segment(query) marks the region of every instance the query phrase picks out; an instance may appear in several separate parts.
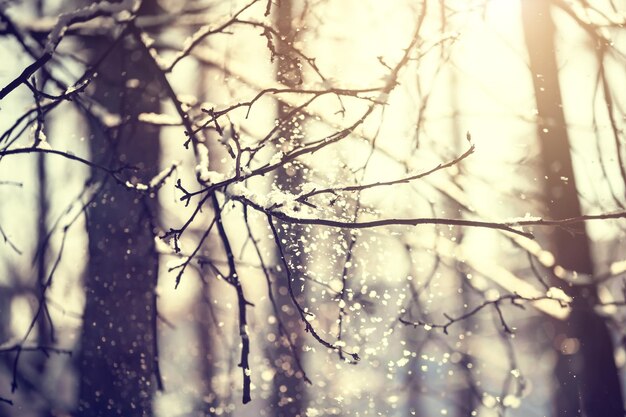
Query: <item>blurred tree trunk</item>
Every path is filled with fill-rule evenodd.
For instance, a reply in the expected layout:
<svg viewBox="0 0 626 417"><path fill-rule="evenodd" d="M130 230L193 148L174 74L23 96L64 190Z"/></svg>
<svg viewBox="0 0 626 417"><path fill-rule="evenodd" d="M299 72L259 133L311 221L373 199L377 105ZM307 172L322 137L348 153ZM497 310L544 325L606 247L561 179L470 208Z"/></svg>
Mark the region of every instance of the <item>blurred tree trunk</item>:
<svg viewBox="0 0 626 417"><path fill-rule="evenodd" d="M3 283L0 286L0 345L6 343L11 337L11 308L13 288ZM10 375L12 368L12 358L8 355L3 355L0 359L0 371L3 375L1 376ZM0 400L0 417L10 416L9 412L13 411L13 407Z"/></svg>
<svg viewBox="0 0 626 417"><path fill-rule="evenodd" d="M156 198L153 194L143 194L126 188L111 178L102 178L100 173L94 172L95 177L105 181L102 192L87 211L87 229L89 236L89 260L85 286L86 300L81 341L79 412L80 417L117 416L127 417L152 415L152 399L155 388L156 335L156 298L155 289L158 277L158 258L154 242L154 220L158 214ZM113 129L92 126L91 149L94 161L107 167L135 166L137 171L124 171L121 175L132 182L147 183L158 171L160 156L159 129L153 126L137 123L137 114L143 112L159 112L160 106L159 94L160 88L146 53L135 40L125 39L116 45L98 70L93 96L113 114L119 114L125 123ZM111 44L111 39L102 37L88 41L95 62ZM140 13L151 14L156 11L156 1L143 1Z"/></svg>
<svg viewBox="0 0 626 417"><path fill-rule="evenodd" d="M11 323L11 313L12 291L13 291L11 287L3 285L0 285L0 345L2 344L11 338L11 331L10 327Z"/></svg>
<svg viewBox="0 0 626 417"><path fill-rule="evenodd" d="M409 363L406 374L404 377L404 383L407 388L407 397L406 408L409 416L420 416L426 414L427 406L426 395L422 392L425 388L424 381L426 377L420 369L420 364L418 360L413 359ZM407 326L402 329L404 338L406 343L419 358L427 342L424 336L412 326Z"/></svg>
<svg viewBox="0 0 626 417"><path fill-rule="evenodd" d="M47 263L48 241L47 237L48 229L47 222L49 211L48 184L48 180L46 172L46 155L42 153L37 155L38 203L37 236L38 248L39 252L36 261L36 281L35 285L37 293L44 293L47 279ZM54 336L54 331L47 306L44 299L42 312L37 318L37 342L39 346L53 345L55 343ZM36 356L34 359L34 364L39 376L40 380L45 380L47 365L47 358L44 356ZM45 16L44 8L45 8L44 0L37 0L35 7L36 11L37 17L41 18ZM44 91L47 80L46 74L42 74L39 81L40 88ZM51 416L50 403L47 409L41 412L41 417ZM45 137L48 132L47 124L42 127Z"/></svg>
<svg viewBox="0 0 626 417"><path fill-rule="evenodd" d="M47 189L48 181L46 173L45 154L41 153L37 155L38 199L37 242L40 244L38 256L36 260L36 281L33 285L36 293L43 293L45 290L46 282L48 278L47 261L48 244L47 235L47 221L49 210L49 201ZM54 331L47 304L43 299L44 304L42 310L37 319L37 344L41 346L55 345ZM34 366L39 376L40 381L45 381L48 359L45 355L38 355L33 357ZM43 417L52 416L50 409L44 409L39 416ZM46 398L47 401L51 400Z"/></svg>
<svg viewBox="0 0 626 417"><path fill-rule="evenodd" d="M37 171L38 197L37 242L40 244L45 243L38 248L39 252L36 263L37 292L43 292L47 278L47 220L49 211L48 182L46 172L46 155L42 153L37 155ZM46 304L38 318L37 325L37 336L39 345L44 346L54 341L49 318L49 313ZM43 0L37 1L37 15L39 18L43 17ZM45 373L45 357L39 360L37 367L40 373ZM40 89L44 90L46 79L46 75L41 75L39 82ZM47 137L48 129L46 124L41 128Z"/></svg>
<svg viewBox="0 0 626 417"><path fill-rule="evenodd" d="M40 244L39 251L36 261L36 282L34 285L38 293L43 292L47 278L47 220L49 209L49 205L47 191L47 180L45 164L46 155L42 153L37 156L38 211L37 212L37 242ZM52 329L50 328L49 315L46 304L38 318L37 323L37 334L38 344L44 346L53 342L52 337ZM43 373L46 361L44 356L37 365L39 371Z"/></svg>
<svg viewBox="0 0 626 417"><path fill-rule="evenodd" d="M304 336L303 325L288 293L286 274L283 270L276 283L276 302L279 307L282 321L295 352L292 352L288 344L279 337L277 348L271 352L272 360L276 373L274 378L270 403L274 409L272 414L276 417L303 417L305 404L303 378L292 355L301 355ZM294 14L294 0L281 0L275 8L278 31L282 39L277 45L278 59L276 79L285 86L295 88L299 86L302 75L298 60L289 48L296 39L296 29L293 24ZM278 229L288 242L295 242L299 249L289 250L290 255L288 259L297 281L292 283L296 296L301 298L303 281L299 281L306 262L298 237L302 236L302 228L296 225L283 225ZM287 151L297 145L298 138L294 136L295 120L289 120L289 112L293 110L287 105L279 102L277 112L279 122L284 124L281 130L281 136L284 141L280 142L278 151ZM282 190L294 192L303 183L302 172L294 167L287 167L277 170L276 184Z"/></svg>
<svg viewBox="0 0 626 417"><path fill-rule="evenodd" d="M201 381L202 411L208 415L212 415L220 404L221 398L218 398L213 387L213 376L215 373L217 356L215 350L214 339L219 333L213 324L213 320L210 302L211 285L207 283L202 286L201 294L195 302L196 322L196 330L199 343L199 367L201 374ZM224 410L221 415L226 416L231 415L229 411Z"/></svg>
<svg viewBox="0 0 626 417"><path fill-rule="evenodd" d="M208 415L215 413L215 409L224 403L224 399L219 397L216 393L213 384L213 378L218 368L217 361L223 359L219 357L215 340L219 337L219 329L214 325L216 321L211 304L213 296L214 281L212 276L207 276L203 278L201 289L195 301L196 331L199 344L199 355L201 375L202 410ZM200 69L198 88L198 96L205 100L209 99L209 93L211 86L209 74L213 67L207 66ZM204 143L209 148L210 166L219 166L222 156L219 147L215 146L216 141L208 140ZM232 414L229 409L223 407L221 416L227 417ZM209 254L213 251L213 244L209 243Z"/></svg>
<svg viewBox="0 0 626 417"><path fill-rule="evenodd" d="M556 416L612 417L625 415L618 372L614 358L614 351L610 333L606 323L592 308L598 297L595 285L569 285L554 276L552 284L563 288L574 300L570 317L566 321L554 323L555 331L554 342L558 357L555 373L558 381L558 386L554 394ZM555 30L548 0L525 0L521 2L525 38L528 50L538 113L537 129L541 144L541 165L546 178L544 203L551 218L560 219L581 216L581 211L571 159L569 141L562 105L554 43ZM584 224L568 226L569 230L556 227L551 233L552 250L557 265L583 275L593 276L593 264L588 236Z"/></svg>
<svg viewBox="0 0 626 417"><path fill-rule="evenodd" d="M458 404L456 411L458 417L471 417L479 407L473 384L475 384L469 364L473 361L468 351L469 346L464 344L459 365L464 378L463 384L456 393L455 403ZM452 72L450 82L451 104L454 114L452 119L453 145L456 154L462 154L467 146L466 135L461 127L459 118L460 114L458 90L459 82L457 72ZM458 286L461 290L460 296L462 305L472 305L471 286L468 282L465 263L457 260L455 263ZM461 217L464 209L460 203L453 199L449 199L448 208L451 217ZM461 334L470 334L475 325L475 319L471 316L461 322ZM452 176L452 182L462 190L463 186L459 183L459 179L464 173L464 165L462 161L456 165L458 172ZM459 228L454 240L459 247L463 244L464 228Z"/></svg>

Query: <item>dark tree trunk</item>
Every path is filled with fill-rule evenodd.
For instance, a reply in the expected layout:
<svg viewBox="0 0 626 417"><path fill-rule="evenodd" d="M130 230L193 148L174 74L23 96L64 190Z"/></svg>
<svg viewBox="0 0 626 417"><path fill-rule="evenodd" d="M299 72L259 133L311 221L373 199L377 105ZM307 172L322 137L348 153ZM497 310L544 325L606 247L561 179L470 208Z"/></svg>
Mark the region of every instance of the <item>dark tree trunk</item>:
<svg viewBox="0 0 626 417"><path fill-rule="evenodd" d="M12 337L10 328L11 322L11 310L12 294L13 288L4 285L0 285L0 345L5 343ZM9 375L12 364L11 358L7 355L3 355L0 359L0 371L6 375ZM9 412L14 408L0 400L0 417L8 417L10 416ZM5 390L0 395L5 394Z"/></svg>
<svg viewBox="0 0 626 417"><path fill-rule="evenodd" d="M303 417L305 403L303 378L293 357L294 353L286 342L279 338L278 345L271 353L273 364L276 371L270 403L275 410L271 413L276 417ZM295 88L300 84L302 75L297 58L291 52L288 45L292 45L297 35L293 26L293 0L281 0L276 8L278 31L284 40L278 44L277 81L289 87ZM281 318L296 355L301 355L304 335L303 325L288 293L287 286L287 276L283 270L275 289L277 304L282 310ZM292 108L279 102L278 107L278 118L281 123L286 123L281 130L281 135L285 141L279 144L279 150L284 152L296 145L298 140L293 134L295 120L288 121L288 115ZM280 189L295 192L302 183L302 175L299 169L278 169L276 183ZM296 281L292 283L296 296L302 296L302 283L300 279L304 268L295 267L305 265L306 261L301 250L288 250L288 260L294 272L293 276ZM296 225L287 225L278 229L287 241L297 242L303 231Z"/></svg>
<svg viewBox="0 0 626 417"><path fill-rule="evenodd" d="M44 243L46 244L39 247L39 255L36 260L36 281L37 292L43 293L47 279L47 234L48 230L47 225L47 221L49 210L48 185L48 180L46 172L46 155L42 153L37 155L37 169L38 198L37 241L40 245ZM38 317L37 326L37 332L38 344L44 346L54 342L47 307L44 303L44 308ZM39 360L37 367L40 373L44 373L46 360L45 357ZM43 2L38 2L38 16L42 17ZM46 81L45 76L41 76L40 86L43 90ZM45 125L42 128L45 134L48 130Z"/></svg>
<svg viewBox="0 0 626 417"><path fill-rule="evenodd" d="M48 242L47 237L48 227L47 222L49 211L48 184L48 178L46 172L46 155L42 153L37 155L37 164L38 204L37 235L36 240L40 246L38 256L36 260L36 282L34 285L37 293L43 294L45 290L47 278L47 252ZM43 307L37 319L37 341L39 346L53 345L55 343L54 336L54 329L52 326L48 308L45 300L42 300ZM33 359L34 366L40 376L40 380L45 380L45 376L47 368L47 358L44 356L38 356ZM41 19L44 15L44 0L37 0L35 7L37 17ZM43 74L39 78L39 87L44 90L47 80L47 76ZM50 403L46 408L41 411L40 417L46 417L51 416ZM44 134L48 133L47 125L42 126Z"/></svg>
<svg viewBox="0 0 626 417"><path fill-rule="evenodd" d="M222 398L218 398L213 387L213 378L216 368L217 353L214 344L214 340L219 334L214 324L213 312L210 303L211 284L208 282L202 285L201 296L197 298L195 310L196 310L196 331L199 343L199 361L198 365L201 375L200 389L202 394L202 409L207 415L211 415L220 404ZM226 417L230 415L230 412L225 411L221 414Z"/></svg>
<svg viewBox="0 0 626 417"><path fill-rule="evenodd" d="M49 210L49 202L47 188L48 182L45 165L46 156L40 153L37 157L37 172L39 189L38 192L38 202L37 243L47 242L47 221ZM53 329L47 305L44 302L43 308L37 319L37 342L39 346L47 346L55 344ZM40 247L38 257L36 261L36 281L35 285L37 293L44 293L47 279L47 244ZM40 380L45 380L47 368L47 357L43 355L33 357L34 366L40 376ZM49 407L40 412L40 417L47 417L52 415Z"/></svg>
<svg viewBox="0 0 626 417"><path fill-rule="evenodd" d="M220 355L216 341L220 339L220 334L216 324L215 310L211 307L211 299L215 296L214 292L215 282L209 273L203 279L201 289L195 301L196 332L199 343L199 364L201 383L202 404L201 409L208 415L212 415L217 407L227 402L224 398L218 397L213 386L213 378L219 368L218 361L225 361ZM198 91L203 100L210 100L211 83L210 72L214 69L211 65L202 68L199 76ZM210 161L210 166L219 166L223 157L220 153L221 149L213 144L211 140L204 143L209 147ZM224 417L229 417L233 413L225 406L220 414ZM214 249L214 245L209 243L207 248L210 254Z"/></svg>
<svg viewBox="0 0 626 417"><path fill-rule="evenodd" d="M155 196L128 189L110 178L95 177L105 181L102 192L89 207L87 213L87 228L89 236L89 263L85 282L86 300L81 341L79 415L83 417L112 416L152 416L152 399L155 388L156 338L156 299L155 290L158 274L158 257L155 249L153 219L158 215ZM94 97L113 114L119 114L126 123L119 128L103 130L100 126L92 128L91 145L93 160L102 165L116 167L129 165L137 167L138 171L124 171L124 180L146 183L158 172L160 153L158 128L134 122L139 112L158 112L160 107L159 94L160 89L145 51L134 40L126 39L117 45L99 69L95 84ZM110 45L111 39L98 38L90 43L94 62ZM143 2L143 12L149 13L155 2Z"/></svg>
<svg viewBox="0 0 626 417"><path fill-rule="evenodd" d="M11 333L10 329L11 319L12 288L5 286L0 286L0 345L4 343L11 338Z"/></svg>
<svg viewBox="0 0 626 417"><path fill-rule="evenodd" d="M595 285L567 285L564 281L554 277L552 284L563 288L574 300L570 317L565 322L555 322L555 342L558 358L555 371L559 386L554 394L556 416L561 417L577 416L596 417L624 416L624 409L618 371L614 359L613 345L607 324L592 308L597 299ZM549 217L559 219L581 216L581 211L572 164L568 135L562 106L554 44L554 25L551 18L549 2L545 0L525 0L521 2L524 29L537 105L538 115L537 127L541 145L541 164L546 178L545 189L545 203ZM567 230L556 228L551 232L552 251L557 264L570 271L591 276L593 272L593 264L586 227L582 224Z"/></svg>
<svg viewBox="0 0 626 417"><path fill-rule="evenodd" d="M37 161L36 170L38 190L37 233L36 237L38 244L38 256L36 260L36 281L33 286L34 286L36 293L44 293L47 279L48 253L48 241L47 237L48 229L47 221L49 212L48 183L48 179L46 171L46 155L42 153L37 155ZM43 302L43 308L37 318L37 339L38 345L43 346L52 345L55 343L54 336L54 330L52 326L48 308L44 299ZM36 356L33 360L34 365L42 380L45 379L47 360L46 356ZM38 18L44 17L44 0L38 0L36 4L36 13ZM38 85L44 91L45 85L48 80L46 75L42 74L39 78ZM49 410L44 410L41 414L42 417L51 415ZM43 132L47 137L48 129L45 123L42 127Z"/></svg>

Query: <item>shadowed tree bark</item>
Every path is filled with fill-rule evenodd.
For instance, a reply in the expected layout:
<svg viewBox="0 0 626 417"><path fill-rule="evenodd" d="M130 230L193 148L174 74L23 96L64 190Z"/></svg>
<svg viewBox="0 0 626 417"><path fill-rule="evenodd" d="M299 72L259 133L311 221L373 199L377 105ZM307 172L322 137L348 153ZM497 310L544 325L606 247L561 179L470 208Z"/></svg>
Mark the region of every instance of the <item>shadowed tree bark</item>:
<svg viewBox="0 0 626 417"><path fill-rule="evenodd" d="M202 286L201 295L196 301L196 330L199 343L199 367L201 371L201 384L200 389L202 393L202 409L207 415L211 415L220 404L220 400L215 393L212 380L215 373L217 360L219 359L215 351L214 335L219 333L213 324L213 320L210 303L211 284L207 283ZM225 412L221 414L227 416L231 413Z"/></svg>
<svg viewBox="0 0 626 417"><path fill-rule="evenodd" d="M276 372L270 402L274 408L273 416L278 417L303 417L305 403L303 378L293 357L294 353L299 356L302 352L304 334L299 316L288 293L286 272L282 271L276 286L276 303L282 311L281 319L288 337L291 341L291 347L279 336L277 349L270 353ZM277 46L278 59L276 77L279 82L288 87L295 88L301 83L302 74L299 62L289 47L296 39L296 32L293 24L295 4L293 0L281 0L275 8L278 32L282 39ZM295 120L289 120L289 114L293 109L280 101L277 112L279 122L284 124L280 131L283 139L279 144L279 151L287 152L297 143L298 139L294 134ZM295 192L303 182L302 171L294 167L285 166L277 169L276 184L279 189ZM295 295L301 298L303 281L299 280L305 268L306 261L302 250L290 250L289 262L297 281L292 283ZM279 229L288 241L293 241L297 246L301 245L298 239L302 234L302 227L295 225L284 225Z"/></svg>
<svg viewBox="0 0 626 417"><path fill-rule="evenodd" d="M199 345L199 364L201 383L200 389L202 394L201 408L206 415L211 415L225 400L217 395L213 383L213 379L219 368L219 363L224 360L217 348L220 331L216 324L215 312L210 304L215 296L214 292L215 284L212 275L207 275L202 280L201 288L195 301L195 329ZM200 98L204 100L210 99L211 83L210 74L216 68L210 64L200 69L197 91ZM216 157L220 150L213 141L209 140L205 142L211 156L210 166L218 166L223 156ZM232 413L224 407L221 411L222 416L229 417ZM207 252L211 253L214 249L214 244L209 242Z"/></svg>
<svg viewBox="0 0 626 417"><path fill-rule="evenodd" d="M38 198L37 243L47 242L47 220L49 211L48 184L48 178L46 174L46 158L43 153L37 156ZM42 312L38 317L37 324L37 343L41 346L53 345L57 342L54 337L54 331L48 308L44 301ZM39 246L39 252L36 262L36 278L37 282L34 284L37 292L41 293L45 291L48 270L47 253L47 244ZM33 358L35 368L40 375L41 380L45 380L47 367L47 357L44 355L38 355ZM40 415L42 417L51 416L51 410L45 408Z"/></svg>
<svg viewBox="0 0 626 417"><path fill-rule="evenodd" d="M1 345L8 341L11 337L10 325L11 323L11 312L12 288L8 287L4 282L0 287L0 345ZM0 370L7 372L11 369L11 361L9 356L0 357ZM0 417L8 416L8 411L10 406L2 401L0 401Z"/></svg>
<svg viewBox="0 0 626 417"><path fill-rule="evenodd" d="M40 153L37 157L36 173L37 177L38 195L37 228L38 256L36 260L36 282L37 292L44 293L46 285L48 260L47 255L47 242L49 208L48 185L49 181L46 171L46 156ZM54 330L47 305L44 302L42 312L38 317L37 324L37 341L40 346L54 345ZM45 380L47 367L47 359L44 355L33 358L35 367L40 376L41 380ZM45 5L43 0L37 0L36 5L36 13L39 18L44 16L44 7ZM48 79L46 75L42 74L39 81L42 91ZM40 413L40 417L52 416L52 412L49 407ZM47 125L41 127L46 137L48 132Z"/></svg>
<svg viewBox="0 0 626 417"><path fill-rule="evenodd" d="M4 285L0 285L0 344L6 342L11 336L10 332L11 314L12 289L9 287Z"/></svg>
<svg viewBox="0 0 626 417"><path fill-rule="evenodd" d="M155 195L130 190L107 177L101 194L89 207L87 213L87 228L89 236L89 261L85 286L86 296L79 366L81 380L78 415L83 417L108 416L152 416L151 402L155 388L156 344L156 299L155 290L158 273L158 259L153 238L153 220L158 214ZM120 115L124 123L117 128L103 129L92 124L91 149L94 161L110 167L135 166L137 170L122 173L128 181L146 183L158 173L160 153L158 128L137 123L137 115L141 112L158 112L160 107L160 89L145 50L138 46L137 41L127 36L115 46L99 69L95 84L94 96L110 113ZM96 38L89 43L94 63L111 45L112 39ZM140 13L151 14L156 11L156 1L144 1Z"/></svg>
<svg viewBox="0 0 626 417"><path fill-rule="evenodd" d="M553 285L563 288L574 300L570 317L565 322L554 322L555 332L554 342L558 357L555 373L559 384L554 395L555 415L561 417L577 416L596 417L624 416L624 409L618 371L615 363L613 345L607 324L592 308L598 299L595 285L570 285L554 276ZM537 127L541 145L540 163L546 177L544 204L551 218L561 219L581 216L581 211L571 159L569 141L563 110L554 45L554 26L550 12L550 3L546 0L525 0L521 2L525 38L528 50L538 113ZM592 276L594 271L588 236L583 223L567 229L557 227L550 231L551 248L557 265L579 274Z"/></svg>

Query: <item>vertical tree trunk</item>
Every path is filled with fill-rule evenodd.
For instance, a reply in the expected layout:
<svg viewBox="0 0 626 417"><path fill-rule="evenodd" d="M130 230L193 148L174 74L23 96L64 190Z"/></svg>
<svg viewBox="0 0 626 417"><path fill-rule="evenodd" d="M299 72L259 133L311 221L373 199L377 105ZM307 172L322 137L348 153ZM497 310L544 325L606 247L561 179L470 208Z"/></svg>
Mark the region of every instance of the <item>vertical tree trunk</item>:
<svg viewBox="0 0 626 417"><path fill-rule="evenodd" d="M85 282L86 300L81 341L79 417L115 416L130 417L153 415L151 402L155 388L156 304L155 288L158 275L158 258L154 243L153 219L157 214L155 196L128 189L110 178L99 178L105 181L102 192L87 210L87 228L89 236L89 263ZM160 153L158 128L138 123L136 117L139 112L158 112L160 107L158 86L144 51L137 47L136 42L126 39L117 45L99 69L95 84L94 97L113 114L119 114L125 123L121 127L103 132L100 126L92 128L91 147L93 158L97 163L115 168L128 165L137 167L138 171L123 171L124 180L146 183L158 172ZM110 46L111 39L98 38L91 43L94 61ZM143 2L142 11L148 14L155 8L156 1Z"/></svg>
<svg viewBox="0 0 626 417"><path fill-rule="evenodd" d="M274 409L272 414L276 417L303 417L305 403L303 378L300 374L289 345L279 338L277 347L271 354L276 372L270 403ZM278 31L283 40L278 43L277 51L279 55L276 75L277 81L289 87L295 88L299 85L302 76L298 61L287 45L292 45L297 35L293 26L293 0L281 0L275 9ZM302 353L304 333L299 316L288 294L285 271L277 281L276 301L282 313L281 319L286 329L287 334L297 355ZM280 131L285 142L279 144L283 152L297 145L297 138L293 138L294 121L287 120L291 108L284 104L278 103L278 119L281 123L288 122ZM295 169L280 169L277 173L276 183L280 189L295 192L302 182L302 173ZM290 250L289 260L296 279L301 278L300 267L306 263L304 258L302 250ZM298 225L288 225L279 229L288 241L297 241L302 232ZM301 296L302 282L292 282L296 295Z"/></svg>
<svg viewBox="0 0 626 417"><path fill-rule="evenodd" d="M4 343L11 338L11 333L10 329L11 321L11 313L12 291L10 287L4 285L0 285L0 345Z"/></svg>
<svg viewBox="0 0 626 417"><path fill-rule="evenodd" d="M36 281L35 286L38 293L44 293L47 279L47 247L48 243L47 238L47 221L49 210L48 185L48 180L46 172L46 155L42 153L37 155L38 202L37 237L37 241L40 246L38 257L36 261ZM50 323L50 318L47 306L43 300L44 305L42 311L37 320L37 340L39 346L54 345L53 335L54 337L53 329ZM47 359L45 356L34 358L34 365L42 380L45 379ZM37 0L35 6L37 18L42 18L44 15L44 0ZM42 75L39 80L40 88L44 90L47 79L46 75ZM47 417L52 415L51 411L48 407L40 413L40 417ZM44 133L47 133L47 127L45 124L42 128ZM43 241L46 245L41 245Z"/></svg>
<svg viewBox="0 0 626 417"><path fill-rule="evenodd" d="M222 398L218 398L213 387L213 378L216 368L215 363L218 358L214 343L214 339L219 335L218 330L214 327L210 301L212 284L208 282L202 285L201 292L195 301L196 321L196 331L199 342L199 367L201 374L200 390L202 394L202 411L208 415L215 412L216 408L223 403ZM221 415L226 417L230 415L230 411L224 411Z"/></svg>
<svg viewBox="0 0 626 417"><path fill-rule="evenodd" d="M554 394L556 411L555 415L562 417L576 416L597 417L624 416L624 409L618 371L614 359L614 352L610 332L605 322L592 308L597 299L595 285L568 285L554 277L554 284L563 288L574 300L570 317L567 321L555 323L555 341L558 357L556 372L558 387ZM541 144L541 165L546 177L545 203L550 217L559 219L581 216L581 211L572 164L568 137L562 105L554 45L554 25L551 18L548 0L523 0L521 4L525 38L529 54L531 71L537 104L538 116L537 128ZM555 228L551 234L552 250L557 264L568 270L581 274L593 275L593 264L585 224L567 229Z"/></svg>
<svg viewBox="0 0 626 417"><path fill-rule="evenodd" d="M48 182L46 172L46 155L42 153L37 155L37 164L36 168L37 172L38 196L37 243L46 242L46 246L39 248L40 252L36 262L36 277L37 281L35 285L38 292L42 292L47 278L46 274L47 270L47 219L49 211L48 186ZM38 344L43 346L52 342L52 338L47 306L38 317L37 328L37 332ZM37 3L37 14L39 18L43 17L43 1L39 0ZM37 365L38 370L43 373L45 369L45 358L42 358ZM46 81L45 75L40 77L39 84L43 91ZM42 128L44 133L48 132L47 125Z"/></svg>
<svg viewBox="0 0 626 417"><path fill-rule="evenodd" d="M456 403L462 406L456 408L456 417L471 417L474 410L478 409L478 402L471 385L475 383L472 379L471 368L467 365L472 362L472 358L467 352L461 352L462 358L459 364L463 374L465 384L457 393ZM453 146L457 154L464 152L464 148L467 144L463 130L460 125L459 116L458 77L456 71L451 74L450 86L451 94L450 100L454 115L452 119L452 129L454 141ZM457 261L455 266L459 289L460 287L462 291L460 295L462 304L467 306L472 305L469 285L467 279L463 262ZM450 199L448 203L448 208L451 217L460 216L464 208L455 199ZM473 317L469 317L460 323L462 327L461 334L468 334L473 329L475 324ZM462 174L464 165L462 161L456 165L460 173L452 178L452 182L461 189L458 179ZM464 231L461 227L456 234L456 245L463 245ZM444 33L445 26L442 30ZM467 349L466 345L463 349Z"/></svg>
<svg viewBox="0 0 626 417"><path fill-rule="evenodd" d="M212 415L217 407L226 403L225 399L217 396L213 384L213 378L219 368L216 362L224 360L217 348L216 340L219 340L219 329L214 325L216 320L210 303L214 295L214 282L212 275L204 278L201 288L195 300L196 333L199 343L199 368L201 372L201 384L200 389L202 400L202 410L207 415ZM203 100L211 100L211 87L210 72L215 68L212 66L204 66L199 69L198 96ZM213 141L207 140L204 145L209 146L210 166L220 166L222 157L219 147L215 146ZM232 414L228 408L224 407L221 416L228 417ZM208 244L209 251L213 250L214 244ZM196 30L201 29L197 26Z"/></svg>
<svg viewBox="0 0 626 417"><path fill-rule="evenodd" d="M47 189L48 181L45 168L46 155L42 153L37 156L38 198L37 243L46 242L46 245L39 248L39 253L36 262L36 278L37 282L33 284L37 293L43 293L48 278L47 273L47 222L49 210L49 202ZM42 310L37 320L37 344L41 346L55 345L53 329L51 325L49 311L45 303ZM37 371L41 380L45 380L47 367L47 357L43 355L33 358L35 368ZM44 408L40 414L40 417L47 417L52 415L50 408Z"/></svg>
<svg viewBox="0 0 626 417"><path fill-rule="evenodd" d="M11 308L13 288L3 283L0 286L0 345L6 343L11 337ZM0 372L8 376L12 365L11 357L4 355L0 359ZM0 417L10 416L9 412L13 407L0 400Z"/></svg>

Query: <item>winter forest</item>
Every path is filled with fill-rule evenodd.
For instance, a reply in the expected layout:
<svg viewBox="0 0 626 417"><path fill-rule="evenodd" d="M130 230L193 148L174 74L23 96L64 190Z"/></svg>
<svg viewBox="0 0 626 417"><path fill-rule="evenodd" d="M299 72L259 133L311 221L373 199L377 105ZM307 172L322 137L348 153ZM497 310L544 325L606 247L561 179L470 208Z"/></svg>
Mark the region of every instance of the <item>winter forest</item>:
<svg viewBox="0 0 626 417"><path fill-rule="evenodd" d="M436 417L612 417L625 415L626 349L626 1L617 0L1 0L0 9L0 416L14 417L254 417Z"/></svg>

